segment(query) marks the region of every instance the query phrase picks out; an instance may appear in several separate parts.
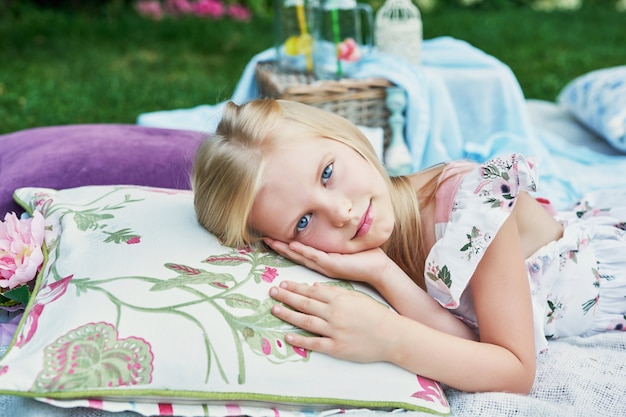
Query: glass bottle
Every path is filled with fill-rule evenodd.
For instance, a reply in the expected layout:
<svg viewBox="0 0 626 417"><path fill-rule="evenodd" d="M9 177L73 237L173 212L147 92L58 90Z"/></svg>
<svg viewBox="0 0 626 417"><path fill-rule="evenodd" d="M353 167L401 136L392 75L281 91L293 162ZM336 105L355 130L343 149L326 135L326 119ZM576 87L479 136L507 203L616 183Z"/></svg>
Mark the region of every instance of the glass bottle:
<svg viewBox="0 0 626 417"><path fill-rule="evenodd" d="M373 44L373 13L371 7L364 3L359 3L355 0L324 0L321 6L317 10L314 23L315 40L314 45L314 61L315 73L319 79L336 79L349 76L358 62L371 51Z"/></svg>
<svg viewBox="0 0 626 417"><path fill-rule="evenodd" d="M278 67L281 72L313 72L313 39L312 30L314 10L319 4L317 0L274 0L274 9L275 43Z"/></svg>

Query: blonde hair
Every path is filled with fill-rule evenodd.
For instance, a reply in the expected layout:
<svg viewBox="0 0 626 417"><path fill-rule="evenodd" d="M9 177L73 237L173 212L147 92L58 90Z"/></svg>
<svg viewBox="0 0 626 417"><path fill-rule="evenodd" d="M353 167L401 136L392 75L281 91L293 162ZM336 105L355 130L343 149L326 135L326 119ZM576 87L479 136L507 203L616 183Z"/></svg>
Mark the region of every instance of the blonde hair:
<svg viewBox="0 0 626 417"><path fill-rule="evenodd" d="M247 223L255 199L259 191L264 171L264 155L283 141L306 140L296 136L290 136L289 129L280 128L288 121L298 123L316 136L339 141L354 149L375 167L388 183L394 208L395 222L393 233L382 249L423 289L425 255L423 246L417 194L406 177L389 177L370 142L357 127L346 119L321 109L292 101L269 99L256 99L241 105L227 103L215 134L200 145L195 158L192 175L192 186L194 193L194 205L198 221L225 245L233 247L253 246L258 247L263 237Z"/></svg>

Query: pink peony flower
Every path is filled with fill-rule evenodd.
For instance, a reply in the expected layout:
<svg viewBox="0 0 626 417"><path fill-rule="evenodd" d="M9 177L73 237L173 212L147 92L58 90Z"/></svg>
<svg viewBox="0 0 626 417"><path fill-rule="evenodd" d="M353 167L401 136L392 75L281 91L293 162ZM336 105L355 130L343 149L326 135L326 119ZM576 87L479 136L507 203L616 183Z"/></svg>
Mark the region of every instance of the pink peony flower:
<svg viewBox="0 0 626 417"><path fill-rule="evenodd" d="M0 289L12 289L31 281L35 276L44 259L42 249L42 245L44 237L44 218L40 212L35 211L32 218L24 219L18 219L15 213L6 213L4 222L0 222Z"/></svg>

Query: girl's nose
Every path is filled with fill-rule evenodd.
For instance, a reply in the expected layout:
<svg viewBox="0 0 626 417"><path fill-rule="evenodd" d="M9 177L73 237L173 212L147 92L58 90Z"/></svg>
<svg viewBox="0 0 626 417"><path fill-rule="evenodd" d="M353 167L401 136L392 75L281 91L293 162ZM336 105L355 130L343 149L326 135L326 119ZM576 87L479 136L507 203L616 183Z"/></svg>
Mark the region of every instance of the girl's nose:
<svg viewBox="0 0 626 417"><path fill-rule="evenodd" d="M350 200L346 198L336 197L331 197L327 203L328 208L327 208L329 217L332 224L336 227L342 227L350 221L350 216L352 209L352 205Z"/></svg>

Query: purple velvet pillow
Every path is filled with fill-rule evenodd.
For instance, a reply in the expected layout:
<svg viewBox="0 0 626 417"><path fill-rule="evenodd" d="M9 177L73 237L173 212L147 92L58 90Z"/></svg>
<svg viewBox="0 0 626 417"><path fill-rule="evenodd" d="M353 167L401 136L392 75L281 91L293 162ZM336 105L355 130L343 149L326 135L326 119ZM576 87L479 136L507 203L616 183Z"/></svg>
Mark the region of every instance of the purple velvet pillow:
<svg viewBox="0 0 626 417"><path fill-rule="evenodd" d="M13 199L14 190L21 187L44 187L58 189L71 188L86 185L112 185L121 184L150 186L181 189L190 189L189 175L195 151L200 143L207 135L200 132L115 124L94 124L47 127L28 129L0 136L0 220L7 211L19 213L23 211Z"/></svg>

